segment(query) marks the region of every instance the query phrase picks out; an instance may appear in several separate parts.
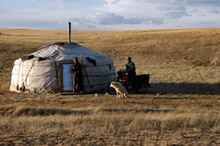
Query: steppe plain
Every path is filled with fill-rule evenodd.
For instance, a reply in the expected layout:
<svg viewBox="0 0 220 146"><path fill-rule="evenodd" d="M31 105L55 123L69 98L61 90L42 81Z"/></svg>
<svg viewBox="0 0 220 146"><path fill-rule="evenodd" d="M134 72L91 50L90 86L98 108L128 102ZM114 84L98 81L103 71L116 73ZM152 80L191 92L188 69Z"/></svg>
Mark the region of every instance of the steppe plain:
<svg viewBox="0 0 220 146"><path fill-rule="evenodd" d="M123 68L126 61L127 56L131 56L136 65L137 70L137 74L150 74L152 87L146 94L131 94L129 99L116 100L115 95L99 94L96 98L95 94L81 95L40 94L15 93L9 91L11 73L14 60L38 50L41 46L50 44L56 42L67 41L67 31L38 30L18 29L0 30L0 79L1 83L0 88L0 145L135 145L220 145L220 29L210 29L162 30L118 31L72 31L72 41L113 59L116 70Z"/></svg>

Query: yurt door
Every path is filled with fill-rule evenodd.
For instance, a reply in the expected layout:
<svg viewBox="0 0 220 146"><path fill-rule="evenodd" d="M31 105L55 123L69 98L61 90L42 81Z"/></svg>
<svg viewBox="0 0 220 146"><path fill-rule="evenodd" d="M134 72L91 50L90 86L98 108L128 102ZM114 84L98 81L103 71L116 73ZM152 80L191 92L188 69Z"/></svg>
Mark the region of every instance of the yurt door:
<svg viewBox="0 0 220 146"><path fill-rule="evenodd" d="M72 78L72 72L71 74L70 70L72 63L62 63L61 66L61 92L72 92L73 87Z"/></svg>

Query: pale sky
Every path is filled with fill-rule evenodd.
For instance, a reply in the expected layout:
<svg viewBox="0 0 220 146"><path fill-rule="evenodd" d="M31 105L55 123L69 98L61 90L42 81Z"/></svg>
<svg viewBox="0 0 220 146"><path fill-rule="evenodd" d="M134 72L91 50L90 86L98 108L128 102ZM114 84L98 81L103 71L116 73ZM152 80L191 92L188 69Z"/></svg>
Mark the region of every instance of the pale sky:
<svg viewBox="0 0 220 146"><path fill-rule="evenodd" d="M156 29L168 29L191 28L220 28L220 0L0 0L0 29L19 28L44 29L59 30L67 30L67 22L72 21L72 30L133 30Z"/></svg>

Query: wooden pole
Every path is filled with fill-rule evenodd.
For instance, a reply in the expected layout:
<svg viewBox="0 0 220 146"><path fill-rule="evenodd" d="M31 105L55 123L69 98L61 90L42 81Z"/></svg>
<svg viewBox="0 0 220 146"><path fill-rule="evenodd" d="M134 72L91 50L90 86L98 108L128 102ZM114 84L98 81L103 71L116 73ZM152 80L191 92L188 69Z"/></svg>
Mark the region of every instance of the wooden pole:
<svg viewBox="0 0 220 146"><path fill-rule="evenodd" d="M85 67L83 63L83 55L82 53L80 57L81 61L82 69L86 70L85 71L85 75L87 79L88 83L89 86L89 80L87 72ZM83 74L83 71L82 72Z"/></svg>

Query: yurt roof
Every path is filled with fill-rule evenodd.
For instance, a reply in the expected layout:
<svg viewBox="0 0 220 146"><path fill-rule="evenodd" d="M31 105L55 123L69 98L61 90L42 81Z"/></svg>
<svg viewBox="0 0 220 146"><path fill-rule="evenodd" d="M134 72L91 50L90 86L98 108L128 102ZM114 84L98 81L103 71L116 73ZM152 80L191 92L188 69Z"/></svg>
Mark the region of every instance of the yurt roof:
<svg viewBox="0 0 220 146"><path fill-rule="evenodd" d="M110 64L114 62L109 58L105 56L98 54L76 43L67 44L66 42L57 42L51 45L43 46L39 50L29 55L35 56L33 57L35 58L41 58L50 60L51 59L58 61L73 60L73 58L78 57L80 57L82 54L83 56L84 57L89 57L94 59L97 61L104 61L105 63L109 62Z"/></svg>

